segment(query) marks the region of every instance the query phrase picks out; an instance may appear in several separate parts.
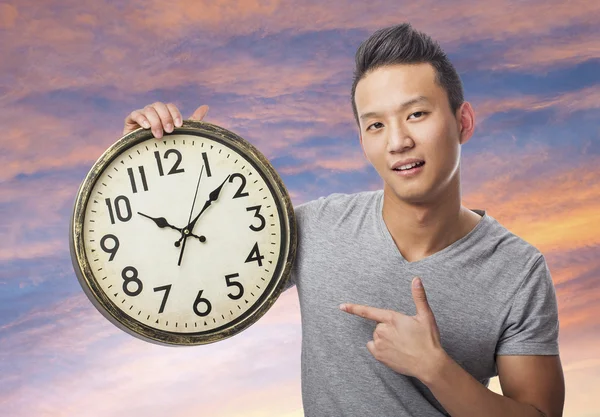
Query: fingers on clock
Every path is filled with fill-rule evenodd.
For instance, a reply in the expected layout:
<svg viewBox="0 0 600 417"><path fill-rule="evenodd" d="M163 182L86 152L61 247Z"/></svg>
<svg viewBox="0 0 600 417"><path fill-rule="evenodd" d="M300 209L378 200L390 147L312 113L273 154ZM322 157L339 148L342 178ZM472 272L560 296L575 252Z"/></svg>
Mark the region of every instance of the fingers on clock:
<svg viewBox="0 0 600 417"><path fill-rule="evenodd" d="M166 106L170 113L174 123L175 128L176 127L181 127L183 119L181 114L179 110L174 104L170 103L169 102Z"/></svg>
<svg viewBox="0 0 600 417"><path fill-rule="evenodd" d="M123 135L129 133L135 130L140 126L144 128L151 128L149 123L143 114L141 110L135 110L129 114L125 119Z"/></svg>
<svg viewBox="0 0 600 417"><path fill-rule="evenodd" d="M170 112L175 106L172 104L165 104L161 102L157 102L152 106L157 114L160 120L160 128L166 132L171 133L174 128L174 120L176 117Z"/></svg>
<svg viewBox="0 0 600 417"><path fill-rule="evenodd" d="M163 134L163 130L162 123L158 114L153 105L149 106L146 106L141 112L143 116L148 122L150 124L150 128L153 134L157 138L161 138Z"/></svg>

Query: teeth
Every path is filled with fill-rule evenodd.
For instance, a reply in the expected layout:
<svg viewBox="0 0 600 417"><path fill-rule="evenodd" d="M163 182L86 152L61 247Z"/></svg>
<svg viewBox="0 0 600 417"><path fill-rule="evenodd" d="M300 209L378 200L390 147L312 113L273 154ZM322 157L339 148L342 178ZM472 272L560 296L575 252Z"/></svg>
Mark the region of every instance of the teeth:
<svg viewBox="0 0 600 417"><path fill-rule="evenodd" d="M395 168L401 170L405 170L410 169L418 165L420 165L420 162L414 162L416 163L408 164L404 165L399 167L400 168Z"/></svg>

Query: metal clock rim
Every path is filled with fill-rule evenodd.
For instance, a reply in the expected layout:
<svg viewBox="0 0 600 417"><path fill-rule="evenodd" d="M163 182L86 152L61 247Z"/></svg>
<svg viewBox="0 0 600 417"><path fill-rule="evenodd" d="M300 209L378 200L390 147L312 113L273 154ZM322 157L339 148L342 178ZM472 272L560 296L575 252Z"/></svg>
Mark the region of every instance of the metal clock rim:
<svg viewBox="0 0 600 417"><path fill-rule="evenodd" d="M158 329L142 324L121 311L100 288L86 256L83 237L83 226L86 208L91 196L91 192L105 168L126 150L146 140L166 140L170 134L166 134L162 139L156 139L150 131L141 128L123 136L108 148L93 165L78 189L70 224L69 241L72 263L79 282L87 297L101 314L113 324L122 330L140 339L157 344L171 346L188 346L212 343L234 336L258 321L271 307L282 292L291 275L291 270L295 259L297 247L297 234L295 216L291 199L283 182L267 158L250 143L233 132L205 121L185 120L182 126L174 130L170 135L187 134L204 137L215 140L210 136L215 136L247 157L259 166L263 174L267 177L269 186L273 186L273 195L277 199L278 208L283 211L282 216L288 237L282 241L287 245L282 250L284 258L277 284L271 288L270 294L264 293L255 304L255 308L243 320L232 326L227 326L213 333L177 333Z"/></svg>

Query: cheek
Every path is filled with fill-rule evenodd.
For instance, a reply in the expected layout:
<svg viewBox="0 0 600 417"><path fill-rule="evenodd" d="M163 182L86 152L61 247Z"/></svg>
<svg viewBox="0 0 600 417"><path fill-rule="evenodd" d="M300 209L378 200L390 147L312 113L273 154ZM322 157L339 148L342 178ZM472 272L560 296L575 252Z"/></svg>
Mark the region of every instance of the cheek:
<svg viewBox="0 0 600 417"><path fill-rule="evenodd" d="M458 138L454 136L451 130L440 127L432 126L423 133L421 144L424 149L425 155L428 155L431 162L438 166L453 165L456 157L458 142Z"/></svg>
<svg viewBox="0 0 600 417"><path fill-rule="evenodd" d="M362 145L365 155L369 161L376 167L384 157L385 149L385 145L382 149L381 141L377 141L372 139L363 140Z"/></svg>

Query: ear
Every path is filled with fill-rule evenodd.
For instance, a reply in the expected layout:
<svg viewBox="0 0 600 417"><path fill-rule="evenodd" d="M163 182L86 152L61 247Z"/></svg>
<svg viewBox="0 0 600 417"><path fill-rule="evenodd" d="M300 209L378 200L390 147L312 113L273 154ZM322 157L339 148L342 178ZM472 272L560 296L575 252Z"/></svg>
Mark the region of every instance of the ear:
<svg viewBox="0 0 600 417"><path fill-rule="evenodd" d="M469 102L464 102L459 108L456 115L457 117L458 125L460 136L460 145L465 144L472 136L474 132L475 126L475 116L473 108Z"/></svg>

